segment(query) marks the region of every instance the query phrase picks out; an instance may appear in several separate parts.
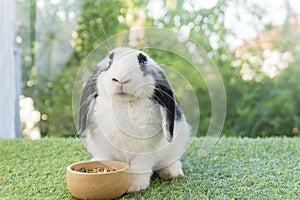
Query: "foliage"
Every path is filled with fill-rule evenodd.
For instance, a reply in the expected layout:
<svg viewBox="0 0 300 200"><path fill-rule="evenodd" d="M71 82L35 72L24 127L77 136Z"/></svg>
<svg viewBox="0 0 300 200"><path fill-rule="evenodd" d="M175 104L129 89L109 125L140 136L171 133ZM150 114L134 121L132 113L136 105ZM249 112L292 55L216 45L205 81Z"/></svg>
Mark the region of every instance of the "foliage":
<svg viewBox="0 0 300 200"><path fill-rule="evenodd" d="M137 194L125 195L120 199L243 199L298 199L300 194L299 185L300 170L299 165L299 155L300 143L299 138L284 138L252 139L228 138L221 138L218 144L207 156L200 158L197 150L202 146L203 138L195 138L183 157L183 169L185 176L181 179L169 181L163 181L156 176L152 177L150 188ZM0 162L0 196L4 199L73 199L67 189L65 175L67 166L75 162L92 159L84 146L84 142L78 139L44 138L38 141L22 140L0 140L1 151L0 160L5 162Z"/></svg>
<svg viewBox="0 0 300 200"><path fill-rule="evenodd" d="M299 71L297 65L300 61L299 45L294 41L299 41L297 30L286 21L283 30L273 43L275 49L282 53L290 51L294 59L288 67L275 76L270 78L262 73L261 63L254 63L244 60L238 64L234 64L239 58L235 52L229 50L229 46L227 40L229 36L235 37L225 26L225 14L228 7L236 4L243 5L234 1L220 1L214 6L208 9L196 8L190 0L162 1L160 16L156 16L151 7L153 1L137 1L125 0L117 1L83 0L80 8L71 5L70 1L65 1L57 5L46 1L48 9L44 21L50 16L54 27L52 31L46 38L50 45L43 46L45 54L50 54L55 34L66 28L63 21L57 16L61 10L78 15L77 28L67 37L71 38L68 43L74 50L63 69L51 69L47 64L37 69L33 60L36 56L33 50L39 46L36 40L37 35L31 30L35 27L31 25L29 29L22 26L17 26L18 35L22 36L23 41L20 45L22 51L23 77L23 93L33 98L37 108L44 117L39 124L43 136L49 135L64 136L76 135L72 114L72 89L77 70L88 54L98 45L109 37L125 30L134 28L138 25L170 29L183 32L190 36L193 40L202 45L217 66L222 76L227 94L227 116L223 133L227 135L257 137L263 137L275 135L285 135L292 136L299 135L300 117L299 95L300 90L297 78ZM211 103L210 95L203 77L198 77L197 72L187 67L188 63L184 59L172 64L172 54L148 50L150 55L159 63L177 70L185 76L191 84L197 96L201 112L201 118L197 135L205 135L210 122L211 114ZM264 8L260 8L255 5L249 9L256 21L262 19L264 14ZM257 79L246 80L243 76L243 67L247 64ZM30 1L18 0L19 4L28 9L32 9L37 6L35 0ZM263 59L263 53L259 48L249 49L249 52ZM272 30L273 26L269 24L264 24L266 30ZM184 87L179 88L178 96L183 95ZM36 16L32 14L31 19L33 24ZM176 82L170 74L170 82ZM192 112L193 108L189 108L187 112Z"/></svg>
<svg viewBox="0 0 300 200"><path fill-rule="evenodd" d="M258 137L256 136L265 137L275 135L279 136L280 135L295 136L299 135L300 119L300 107L298 103L300 99L300 87L298 83L298 76L300 72L298 64L300 60L300 54L299 47L293 44L299 44L299 38L295 34L291 34L297 26L290 26L288 21L283 25L284 29L278 33L277 39L274 43L274 47L279 53L286 53L291 54L292 58L288 65L288 67L283 69L279 74L272 78L267 77L259 78L258 81L253 80L248 82L246 81L239 82L243 85L242 90L242 97L240 101L236 106L236 112L238 116L237 120L230 125L231 127L229 130L233 133L244 136ZM256 66L252 63L251 67L261 70L261 66ZM261 77L263 75L259 71L255 76ZM250 51L258 51L258 49L253 49Z"/></svg>
<svg viewBox="0 0 300 200"><path fill-rule="evenodd" d="M73 33L75 52L74 56L81 62L89 53L103 41L107 39L111 36L126 28L126 26L118 21L118 18L122 16L121 10L124 9L124 4L120 1L85 0L81 8L82 13L79 17L78 21L78 25L76 27L76 32Z"/></svg>
<svg viewBox="0 0 300 200"><path fill-rule="evenodd" d="M53 82L49 82L45 87L46 87L43 98L45 100L44 104L46 106L40 108L48 115L47 120L42 119L39 125L41 129L42 136L50 135L59 136L72 136L76 135L76 130L74 126L74 122L72 112L72 99L73 85L77 70L77 68L73 67L66 67L60 74Z"/></svg>

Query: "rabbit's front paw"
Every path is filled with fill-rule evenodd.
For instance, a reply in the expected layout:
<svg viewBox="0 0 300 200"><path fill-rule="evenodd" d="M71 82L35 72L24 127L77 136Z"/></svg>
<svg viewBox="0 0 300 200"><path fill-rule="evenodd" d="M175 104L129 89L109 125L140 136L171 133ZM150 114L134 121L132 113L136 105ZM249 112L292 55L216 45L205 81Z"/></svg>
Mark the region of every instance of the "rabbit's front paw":
<svg viewBox="0 0 300 200"><path fill-rule="evenodd" d="M181 166L181 164L179 160L177 160L177 161L170 165L158 171L158 173L159 177L165 180L170 180L174 178L180 178L184 176Z"/></svg>
<svg viewBox="0 0 300 200"><path fill-rule="evenodd" d="M129 188L128 187L127 193L129 193L129 194L138 192L142 190L144 190L149 186L150 182L150 180L151 174L147 174L149 173L145 174L132 174L131 177Z"/></svg>

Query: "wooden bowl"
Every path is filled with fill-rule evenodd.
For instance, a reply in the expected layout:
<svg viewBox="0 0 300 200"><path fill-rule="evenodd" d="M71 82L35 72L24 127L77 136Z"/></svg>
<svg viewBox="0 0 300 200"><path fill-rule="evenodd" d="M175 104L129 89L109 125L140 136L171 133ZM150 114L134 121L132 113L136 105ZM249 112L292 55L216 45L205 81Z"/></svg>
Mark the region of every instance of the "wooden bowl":
<svg viewBox="0 0 300 200"><path fill-rule="evenodd" d="M125 171L129 168L129 164L117 161L87 161L85 162L81 162L75 163L67 167L66 180L67 178L67 186L73 197L80 199L112 199L120 196L124 194L127 190L129 186L130 178L130 174ZM111 172L91 172L91 170L96 169L104 169L104 168ZM85 172L80 172L85 170L91 173Z"/></svg>

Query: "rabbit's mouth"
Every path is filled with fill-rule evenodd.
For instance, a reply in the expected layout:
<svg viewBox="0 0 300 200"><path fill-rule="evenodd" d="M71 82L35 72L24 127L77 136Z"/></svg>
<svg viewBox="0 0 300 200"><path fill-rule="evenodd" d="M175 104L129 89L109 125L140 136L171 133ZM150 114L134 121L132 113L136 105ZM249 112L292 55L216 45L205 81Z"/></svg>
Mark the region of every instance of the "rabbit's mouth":
<svg viewBox="0 0 300 200"><path fill-rule="evenodd" d="M128 97L131 95L125 92L121 91L121 92L114 94L116 95L123 98Z"/></svg>

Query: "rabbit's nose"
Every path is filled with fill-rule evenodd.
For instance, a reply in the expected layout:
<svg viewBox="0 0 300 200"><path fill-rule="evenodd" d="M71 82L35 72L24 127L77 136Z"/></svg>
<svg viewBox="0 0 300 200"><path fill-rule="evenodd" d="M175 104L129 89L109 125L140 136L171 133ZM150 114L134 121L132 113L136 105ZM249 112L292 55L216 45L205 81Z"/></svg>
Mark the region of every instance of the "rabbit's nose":
<svg viewBox="0 0 300 200"><path fill-rule="evenodd" d="M123 81L125 80L120 80L116 78L112 78L112 82L118 83L122 85L127 83L131 80L127 80Z"/></svg>
<svg viewBox="0 0 300 200"><path fill-rule="evenodd" d="M112 78L112 82L119 82L119 80L115 78Z"/></svg>

